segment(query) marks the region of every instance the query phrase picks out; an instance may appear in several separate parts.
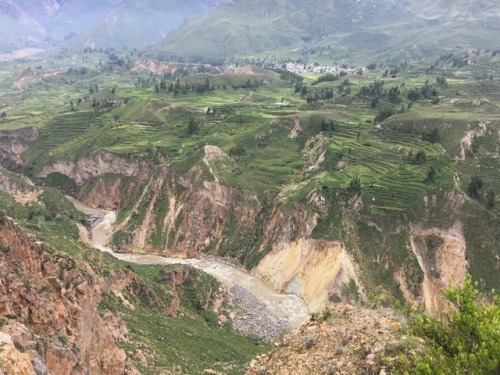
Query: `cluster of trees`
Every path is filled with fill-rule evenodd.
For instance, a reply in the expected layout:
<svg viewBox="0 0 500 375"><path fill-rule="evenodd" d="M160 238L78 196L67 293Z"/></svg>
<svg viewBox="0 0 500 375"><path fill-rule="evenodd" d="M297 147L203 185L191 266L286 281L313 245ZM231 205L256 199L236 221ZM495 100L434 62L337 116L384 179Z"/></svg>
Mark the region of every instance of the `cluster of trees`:
<svg viewBox="0 0 500 375"><path fill-rule="evenodd" d="M335 88L331 87L318 88L314 89L305 85L300 84L296 84L295 89L295 93L300 93L301 98L306 100L306 104L312 104L320 100L324 100L325 101L333 99L334 95L334 90ZM351 93L350 82L347 78L336 87L337 91L338 89L339 94L349 95Z"/></svg>
<svg viewBox="0 0 500 375"><path fill-rule="evenodd" d="M303 99L305 99L307 104L311 104L320 100L330 100L334 97L334 92L333 88L325 88L321 90L313 90L315 91L309 90L308 86L303 86L301 90L300 94Z"/></svg>
<svg viewBox="0 0 500 375"><path fill-rule="evenodd" d="M337 129L338 125L331 119L327 120L324 116L311 115L309 119L309 127L311 130L315 130L319 132L331 131L335 131Z"/></svg>
<svg viewBox="0 0 500 375"><path fill-rule="evenodd" d="M246 155L246 149L242 144L238 144L238 145L232 147L229 151L229 155L232 157L241 157L245 155Z"/></svg>
<svg viewBox="0 0 500 375"><path fill-rule="evenodd" d="M91 95L95 93L98 93L99 91L99 86L96 82L96 84L92 85L89 86L89 92Z"/></svg>
<svg viewBox="0 0 500 375"><path fill-rule="evenodd" d="M427 131L426 131L421 135L423 141L426 141L433 144L438 143L440 139L440 133L438 128L434 128L434 129Z"/></svg>
<svg viewBox="0 0 500 375"><path fill-rule="evenodd" d="M302 83L304 78L298 74L289 71L284 68L273 68L275 69L270 69L280 74L280 79L289 83L292 85L294 85L298 83L300 84Z"/></svg>
<svg viewBox="0 0 500 375"><path fill-rule="evenodd" d="M386 78L389 76L392 78L396 78L396 77L399 72L399 68L395 67L394 67L389 70L390 69L385 69L385 70L382 75L382 78Z"/></svg>
<svg viewBox="0 0 500 375"><path fill-rule="evenodd" d="M381 122L382 122L387 119L394 115L396 113L393 107L389 107L385 108L382 108L380 109L375 117L374 122L375 124Z"/></svg>
<svg viewBox="0 0 500 375"><path fill-rule="evenodd" d="M359 90L358 94L357 95L361 98L376 98L376 97L380 98L383 94L384 81L377 80L367 86L362 86Z"/></svg>
<svg viewBox="0 0 500 375"><path fill-rule="evenodd" d="M312 84L313 86L319 84L323 82L333 82L338 81L343 77L345 77L348 73L344 71L339 72L338 74L328 73L317 78Z"/></svg>
<svg viewBox="0 0 500 375"><path fill-rule="evenodd" d="M408 161L411 163L420 165L425 163L426 161L427 156L426 154L423 150L419 150L414 156L412 151L411 149L408 155Z"/></svg>
<svg viewBox="0 0 500 375"><path fill-rule="evenodd" d="M384 81L377 80L367 86L362 86L359 90L357 95L361 98L371 98L371 107L375 108L381 100L385 99L392 104L398 104L402 102L400 87L396 86L392 87L388 90L384 90Z"/></svg>
<svg viewBox="0 0 500 375"><path fill-rule="evenodd" d="M78 69L70 68L67 70L67 74L72 75L81 76L85 76L90 72L88 68L86 67L82 67Z"/></svg>
<svg viewBox="0 0 500 375"><path fill-rule="evenodd" d="M185 80L183 81L178 77L174 80L168 80L165 75L159 79L153 76L145 77L138 77L135 83L135 87L139 87L144 88L153 87L156 93L164 91L171 93L175 96L180 94L184 95L190 92L194 92L200 94L218 89L226 90L228 87L224 84L215 86L208 76L205 80L198 82L193 82L191 83ZM232 84L230 87L234 90L242 89L255 90L259 87L264 84L264 79L256 80L247 79L246 81L236 84Z"/></svg>
<svg viewBox="0 0 500 375"><path fill-rule="evenodd" d="M430 83L428 79L423 86L419 89L412 89L408 91L407 96L408 99L413 102L425 98L431 100L433 104L439 103L439 99L437 91ZM439 81L446 83L445 79L443 77L444 81Z"/></svg>

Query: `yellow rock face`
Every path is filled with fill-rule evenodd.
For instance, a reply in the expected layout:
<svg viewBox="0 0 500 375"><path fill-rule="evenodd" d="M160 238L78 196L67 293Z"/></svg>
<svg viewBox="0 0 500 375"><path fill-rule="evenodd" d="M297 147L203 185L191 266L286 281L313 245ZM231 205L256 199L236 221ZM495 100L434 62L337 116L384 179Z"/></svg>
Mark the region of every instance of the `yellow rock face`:
<svg viewBox="0 0 500 375"><path fill-rule="evenodd" d="M352 279L357 280L353 264L340 242L320 241L308 239L301 239L295 242L277 247L261 261L254 272L269 282L280 291L299 295L305 300L311 312L321 311L329 301L329 296L333 294L341 295L343 286Z"/></svg>

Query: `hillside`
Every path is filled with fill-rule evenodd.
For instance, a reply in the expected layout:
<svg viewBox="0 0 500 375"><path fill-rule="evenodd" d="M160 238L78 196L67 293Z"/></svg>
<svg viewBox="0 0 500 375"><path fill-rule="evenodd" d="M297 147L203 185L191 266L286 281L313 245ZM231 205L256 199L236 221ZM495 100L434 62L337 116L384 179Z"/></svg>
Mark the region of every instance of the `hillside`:
<svg viewBox="0 0 500 375"><path fill-rule="evenodd" d="M193 0L185 1L171 0L167 1L151 0L123 0L94 22L88 24L82 32L77 34L69 43L70 46L89 46L95 48L104 48L111 47L115 48L126 47L132 48L136 47L143 48L162 40L168 32L178 27L188 18L201 13L210 7L216 4L216 0Z"/></svg>
<svg viewBox="0 0 500 375"><path fill-rule="evenodd" d="M435 58L448 50L475 48L499 48L495 41L498 30L499 9L497 4L491 1L470 1L466 3L398 1L377 0L283 1L266 2L232 1L228 0L170 33L164 41L150 50L152 55L160 56L169 52L185 53L190 55L218 57L257 57L275 60L291 58L315 61L363 61L367 63L372 59L408 58L419 59L431 56Z"/></svg>
<svg viewBox="0 0 500 375"><path fill-rule="evenodd" d="M0 372L8 374L61 374L82 375L91 373L96 375L137 374L201 373L205 370L227 374L242 374L241 368L255 355L269 349L266 343L236 331L228 324L219 324L220 314L233 310L226 288L212 277L191 267L178 265L147 266L121 262L110 256L87 246L89 225L84 216L57 190L35 186L28 179L0 168L0 278L1 282L0 333Z"/></svg>
<svg viewBox="0 0 500 375"><path fill-rule="evenodd" d="M0 34L0 49L8 51L21 45L23 46L42 41L47 37L48 33L44 26L41 24L27 12L13 1L9 0L2 0L0 3L0 22L2 31Z"/></svg>
<svg viewBox="0 0 500 375"><path fill-rule="evenodd" d="M181 25L186 18L196 15L217 4L216 0L167 1L145 0L77 1L72 0L64 1L49 0L41 1L21 1L1 0L0 5L0 17L3 21L0 25L1 34L0 41L0 49L6 51L29 46L46 47L55 42L69 48L95 47L100 48L144 47L162 40L168 31Z"/></svg>

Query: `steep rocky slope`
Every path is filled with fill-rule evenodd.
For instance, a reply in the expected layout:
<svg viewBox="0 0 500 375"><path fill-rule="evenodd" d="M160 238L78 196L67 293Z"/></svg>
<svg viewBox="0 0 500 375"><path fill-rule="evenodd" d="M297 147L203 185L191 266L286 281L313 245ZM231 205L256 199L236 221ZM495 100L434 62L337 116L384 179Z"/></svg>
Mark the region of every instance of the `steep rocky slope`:
<svg viewBox="0 0 500 375"><path fill-rule="evenodd" d="M31 374L48 372L62 374L85 374L89 372L97 374L138 373L123 351L116 346L112 328L125 326L118 316L100 316L97 307L101 299L101 294L106 290L119 292L132 284L133 276L117 269L111 272L106 280L97 271L99 267L93 267L62 253L52 250L47 244L38 242L17 225L12 219L2 216L0 226L0 233L2 253L0 268L1 292L2 337L8 348L1 353L0 360L6 370L16 368L18 372L7 373Z"/></svg>
<svg viewBox="0 0 500 375"><path fill-rule="evenodd" d="M142 47L160 41L168 31L182 24L183 20L191 16L196 15L217 4L217 0L167 1L144 0L140 1L124 0L90 1L83 2L70 0L64 1L54 0L32 1L21 1L1 0L0 5L0 19L2 19L0 43L0 48L10 50L23 46L46 46L49 41L66 42L71 39L69 46L100 48L107 47ZM128 30L129 34L122 31Z"/></svg>
<svg viewBox="0 0 500 375"><path fill-rule="evenodd" d="M198 373L203 369L224 369L223 373L239 373L239 369L255 354L263 351L267 346L234 331L228 323L233 316L234 305L228 305L226 288L212 277L189 266L173 265L158 267L127 264L127 267L107 255L74 243L64 235L60 244L57 234L49 232L49 238L61 251L29 234L2 211L0 224L0 340L3 349L0 354L0 374L143 374ZM242 324L249 329L252 318ZM199 351L204 347L203 356Z"/></svg>
<svg viewBox="0 0 500 375"><path fill-rule="evenodd" d="M38 129L29 127L17 130L9 131L4 131L0 133L0 154L2 158L9 159L17 164L21 164L23 155L38 138L39 134Z"/></svg>

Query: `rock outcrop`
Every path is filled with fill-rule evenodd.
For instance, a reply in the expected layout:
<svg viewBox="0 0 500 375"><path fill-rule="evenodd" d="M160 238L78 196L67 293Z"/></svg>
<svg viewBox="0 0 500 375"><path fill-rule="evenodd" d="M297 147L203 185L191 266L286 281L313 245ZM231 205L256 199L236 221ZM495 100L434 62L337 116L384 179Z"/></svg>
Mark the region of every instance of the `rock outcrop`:
<svg viewBox="0 0 500 375"><path fill-rule="evenodd" d="M92 267L84 262L53 250L46 244L37 242L11 219L2 216L0 224L0 243L2 254L0 261L0 311L4 324L0 329L1 338L7 345L7 350L0 354L0 363L7 369L14 360L19 361L18 374L43 373L64 374L138 374L124 352L117 347L112 332L106 321L102 319L97 310L103 291L121 291L132 283L132 276L124 271L116 271L110 274L106 280L98 272L99 267ZM25 353L18 353L20 348ZM27 369L22 373L21 368Z"/></svg>
<svg viewBox="0 0 500 375"><path fill-rule="evenodd" d="M385 374L385 369L377 365L375 359L377 355L390 356L390 348L399 347L405 343L406 338L396 334L402 325L392 314L380 311L364 309L340 304L327 309L319 320L313 320L299 330L284 336L282 342L276 342L273 349L269 353L257 357L249 365L246 374L251 375L257 374L280 375L294 374L298 375L317 374Z"/></svg>
<svg viewBox="0 0 500 375"><path fill-rule="evenodd" d="M22 164L22 157L25 152L29 150L31 143L37 140L39 135L38 129L33 127L24 128L10 131L0 131L0 155L2 158L9 159L18 164Z"/></svg>
<svg viewBox="0 0 500 375"><path fill-rule="evenodd" d="M186 293L190 293L194 295L189 298L196 302L197 308L212 313L218 314L220 309L224 303L225 296L227 292L226 288L210 276L204 274L193 267L188 265L181 265L172 270L164 268L161 270L160 274L156 280L159 283L168 285L172 290L173 298L168 310L169 314L174 317L177 316L181 301L184 297Z"/></svg>
<svg viewBox="0 0 500 375"><path fill-rule="evenodd" d="M0 166L0 191L7 193L16 199L17 202L21 203L25 203L31 201L36 201L38 196L40 193L39 189L36 188L30 179L24 176L18 175L14 175L13 173L9 172Z"/></svg>
<svg viewBox="0 0 500 375"><path fill-rule="evenodd" d="M423 295L423 302L427 310L434 314L439 314L443 308L443 297L440 291L451 286L462 285L467 276L468 263L466 259L466 245L461 224L457 223L447 230L442 230L435 228L426 229L416 226L412 227L410 240L411 248L418 260L420 266L424 274L424 280L422 285Z"/></svg>
<svg viewBox="0 0 500 375"><path fill-rule="evenodd" d="M0 353L0 373L8 375L25 375L46 374L45 366L39 366L36 373L29 354L20 352L15 345L12 336L4 332L0 332L0 345L2 349Z"/></svg>
<svg viewBox="0 0 500 375"><path fill-rule="evenodd" d="M82 157L75 162L67 160L57 160L48 165L44 166L38 174L38 177L45 177L52 173L57 172L65 175L75 181L76 184L80 185L89 180L109 174L115 174L123 176L135 176L144 170L145 164L138 161L132 160L113 154L106 152L99 152L97 153Z"/></svg>

